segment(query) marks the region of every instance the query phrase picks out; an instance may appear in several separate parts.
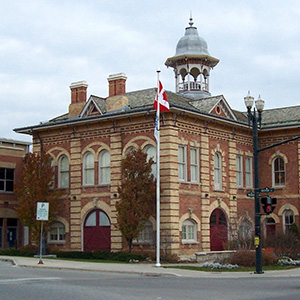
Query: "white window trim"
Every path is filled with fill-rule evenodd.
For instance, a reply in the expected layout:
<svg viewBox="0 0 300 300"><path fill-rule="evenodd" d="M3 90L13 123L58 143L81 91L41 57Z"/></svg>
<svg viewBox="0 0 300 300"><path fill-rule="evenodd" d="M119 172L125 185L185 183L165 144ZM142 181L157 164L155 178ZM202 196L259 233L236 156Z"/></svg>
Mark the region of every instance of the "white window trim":
<svg viewBox="0 0 300 300"><path fill-rule="evenodd" d="M195 147L191 147L190 150L190 174L191 182L194 183L199 183L199 176L200 178L199 169L200 169L199 166L199 149ZM191 160L191 155L192 151L194 151L195 149L196 155L195 153L196 157L196 161L194 165ZM193 166L196 170L196 180L192 180L192 168Z"/></svg>
<svg viewBox="0 0 300 300"><path fill-rule="evenodd" d="M62 155L59 159L58 166L58 187L61 188L69 188L70 175L69 170L69 168L67 171L65 170L62 171L61 166L61 162L63 158L66 158L68 162L68 168L69 166L69 159L66 155ZM68 184L65 186L64 187L61 183L62 176L61 178L62 173L68 173Z"/></svg>
<svg viewBox="0 0 300 300"><path fill-rule="evenodd" d="M285 188L286 186L286 165L283 157L281 156L276 156L272 161L272 187L275 188ZM278 158L282 159L282 160L284 164L284 170L283 170L285 178L284 183L285 184L276 184L275 179L275 169L274 165L277 158L278 160Z"/></svg>
<svg viewBox="0 0 300 300"><path fill-rule="evenodd" d="M99 159L99 169L98 176L99 184L102 185L109 185L111 182L111 159L110 152L107 150L103 150L100 152ZM108 153L109 155L109 165L103 165L103 157L104 153ZM107 170L109 173L109 181L104 181L102 177L103 170Z"/></svg>
<svg viewBox="0 0 300 300"><path fill-rule="evenodd" d="M242 188L243 186L243 156L241 155L237 155L236 160L236 178L237 176L236 180L237 186L238 188ZM239 181L240 183L237 182Z"/></svg>
<svg viewBox="0 0 300 300"><path fill-rule="evenodd" d="M95 167L93 164L93 167L91 168L86 168L86 158L90 153L93 157L94 158L93 153L88 151L88 152L85 153L83 157L83 186L93 186L95 183L95 176L93 172L93 183L87 183L86 180L86 172L87 170L91 170L95 171ZM94 161L94 165L95 163L95 159Z"/></svg>
<svg viewBox="0 0 300 300"><path fill-rule="evenodd" d="M179 145L178 148L178 177L179 181L184 182L188 181L187 180L187 147L184 145ZM180 148L183 149L183 162L180 162L179 159L179 154ZM183 178L180 178L179 175L179 166L182 165L183 167Z"/></svg>
<svg viewBox="0 0 300 300"><path fill-rule="evenodd" d="M222 156L220 152L216 152L214 155L214 189L217 190L222 190ZM217 167L216 165L216 157L218 157L219 161L219 163ZM218 183L217 181L216 179L218 179ZM217 177L216 175L217 172Z"/></svg>
<svg viewBox="0 0 300 300"><path fill-rule="evenodd" d="M252 157L248 156L245 159L245 182L246 188L253 188L253 164ZM250 169L248 172L246 167L247 165L247 161L248 159L250 163L249 164ZM247 185L247 178L249 174L250 185Z"/></svg>
<svg viewBox="0 0 300 300"><path fill-rule="evenodd" d="M295 215L293 211L294 210L289 209L285 209L282 216L283 216L283 231L286 232L287 228L287 226L290 226L295 223ZM286 221L286 213L289 211L291 211L293 215L293 223L287 224Z"/></svg>
<svg viewBox="0 0 300 300"><path fill-rule="evenodd" d="M182 233L182 244L198 244L197 237L197 226L196 222L190 219L186 219L182 224L182 229L181 227ZM194 238L192 239L184 238L183 235L183 229L184 227L187 228L193 227L193 234ZM184 223L188 221L193 224L186 224ZM186 231L186 235L188 235L188 231Z"/></svg>
<svg viewBox="0 0 300 300"><path fill-rule="evenodd" d="M63 223L59 222L54 222L54 225L57 225L52 227L51 226L50 224L50 230L48 232L48 244L64 244L66 243L66 239L61 240L59 239L55 240L51 240L51 229L55 228L57 231L58 229L57 235L59 238L59 230L58 230L60 227L64 227L64 235L66 234L65 225ZM63 226L58 226L61 225Z"/></svg>

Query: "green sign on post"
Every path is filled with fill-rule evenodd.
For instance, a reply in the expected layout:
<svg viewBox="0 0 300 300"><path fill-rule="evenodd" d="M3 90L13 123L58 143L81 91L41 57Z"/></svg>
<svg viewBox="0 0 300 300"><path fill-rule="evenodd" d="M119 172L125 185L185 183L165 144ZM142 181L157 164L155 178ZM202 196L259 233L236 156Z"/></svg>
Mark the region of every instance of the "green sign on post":
<svg viewBox="0 0 300 300"><path fill-rule="evenodd" d="M266 188L259 189L259 192L265 193L269 193L274 192L274 188L264 187Z"/></svg>
<svg viewBox="0 0 300 300"><path fill-rule="evenodd" d="M252 191L246 194L248 195L246 196L251 197L255 197L255 193Z"/></svg>

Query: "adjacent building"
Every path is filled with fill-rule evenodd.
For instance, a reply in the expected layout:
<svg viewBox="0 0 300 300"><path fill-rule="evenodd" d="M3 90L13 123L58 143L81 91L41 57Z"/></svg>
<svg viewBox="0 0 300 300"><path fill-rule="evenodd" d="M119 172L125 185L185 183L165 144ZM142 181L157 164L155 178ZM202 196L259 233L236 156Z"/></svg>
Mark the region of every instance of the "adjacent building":
<svg viewBox="0 0 300 300"><path fill-rule="evenodd" d="M28 232L23 227L18 218L16 208L18 204L18 200L14 192L16 186L22 175L23 157L29 150L30 143L8 139L0 138L0 248L17 248L22 246L27 243Z"/></svg>
<svg viewBox="0 0 300 300"><path fill-rule="evenodd" d="M207 44L200 36L191 19L183 37L178 42L175 55L167 59L165 64L174 70L176 92L167 91L171 111L162 113L160 126L161 222L161 249L180 255L190 255L196 252L226 249L232 242L253 236L254 226L254 200L246 195L253 190L253 151L252 128L248 125L247 113L233 110L223 95L212 96L208 82L219 60L209 54ZM32 135L33 151L38 152L42 148L52 156L56 172L55 186L65 192L61 200L65 205L53 223L48 238L48 245L63 249L88 251L97 249L111 251L126 250L126 244L116 226L116 212L115 205L119 198L117 189L121 182L121 160L130 149L142 149L151 157L156 158L156 141L153 134L155 115L153 104L157 89L151 88L126 93L126 75L121 73L108 76L109 97L87 96L88 84L84 81L71 83L71 102L67 113L44 123L15 129L16 132ZM290 227L294 223L299 227L300 153L300 140L295 140L259 153L260 186L275 188L272 196L277 197L277 207L271 215L262 217L263 235L267 236ZM259 146L263 147L299 135L300 116L300 106L263 110L262 125L259 131ZM135 247L141 249L155 249L156 215L152 215L135 243Z"/></svg>

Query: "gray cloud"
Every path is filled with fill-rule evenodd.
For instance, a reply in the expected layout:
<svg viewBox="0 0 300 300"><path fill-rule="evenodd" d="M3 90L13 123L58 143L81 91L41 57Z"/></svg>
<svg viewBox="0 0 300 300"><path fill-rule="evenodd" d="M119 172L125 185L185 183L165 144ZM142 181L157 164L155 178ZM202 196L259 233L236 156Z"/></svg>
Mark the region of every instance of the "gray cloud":
<svg viewBox="0 0 300 300"><path fill-rule="evenodd" d="M107 97L107 78L110 73L124 72L128 75L127 86L128 91L156 86L156 67L162 68L161 78L166 89L174 91L174 76L172 70L164 67L165 59L174 55L177 42L184 34L191 11L200 36L207 41L210 54L220 59L220 62L211 73L211 94L223 94L233 108L244 110L243 98L249 89L256 98L260 92L266 103L266 108L295 105L299 104L300 82L300 2L289 0L283 2L269 0L237 1L202 0L194 1L192 5L178 0L110 1L80 1L76 0L52 1L33 0L29 2L16 0L0 1L0 103L2 108L0 122L0 136L10 138L30 140L25 136L13 133L12 128L36 124L66 112L70 101L69 83L80 80L85 80L89 83L88 93Z"/></svg>

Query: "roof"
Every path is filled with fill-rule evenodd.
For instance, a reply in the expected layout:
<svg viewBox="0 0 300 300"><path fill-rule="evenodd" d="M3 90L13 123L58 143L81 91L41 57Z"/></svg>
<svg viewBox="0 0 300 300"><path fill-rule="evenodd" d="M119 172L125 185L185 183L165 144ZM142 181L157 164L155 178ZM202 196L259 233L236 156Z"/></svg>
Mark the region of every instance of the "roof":
<svg viewBox="0 0 300 300"><path fill-rule="evenodd" d="M153 105L157 90L157 88L150 88L136 91L127 92L128 104L120 110L110 111L106 111L106 99L93 95L90 96L80 115L81 116L69 118L68 113L64 114L45 122L35 125L22 128L13 129L17 132L31 134L31 130L35 130L50 127L96 120L103 118L118 118L126 115L147 112L154 110ZM170 109L177 109L193 113L220 120L233 122L242 125L248 124L247 112L243 112L231 109L231 108L223 95L211 96L203 98L199 100L195 100L185 95L175 93L170 91L166 91L167 96L170 104ZM262 129L279 128L289 126L296 126L300 125L300 106L288 107L264 110L262 116ZM215 106L219 106L223 112L222 116L215 113ZM90 115L89 112L94 112ZM98 111L97 115L95 111Z"/></svg>
<svg viewBox="0 0 300 300"><path fill-rule="evenodd" d="M267 128L282 127L300 125L300 106L293 106L289 107L278 108L266 110L265 109L262 113L262 128Z"/></svg>

